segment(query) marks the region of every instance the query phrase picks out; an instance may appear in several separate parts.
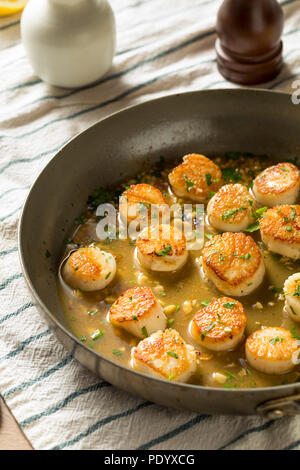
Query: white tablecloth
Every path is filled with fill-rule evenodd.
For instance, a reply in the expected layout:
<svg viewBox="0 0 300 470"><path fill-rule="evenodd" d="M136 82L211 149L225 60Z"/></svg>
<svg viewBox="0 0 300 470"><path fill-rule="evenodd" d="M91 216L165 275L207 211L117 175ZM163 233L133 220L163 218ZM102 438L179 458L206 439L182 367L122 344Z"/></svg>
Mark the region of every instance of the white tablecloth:
<svg viewBox="0 0 300 470"><path fill-rule="evenodd" d="M17 251L16 231L21 208L29 188L40 171L67 140L102 118L129 105L174 92L190 90L234 87L220 76L216 68L214 45L216 12L221 2L214 0L111 0L116 14L118 45L113 68L105 78L83 90L72 91L50 87L35 76L27 60L20 40L19 15L0 19L0 262L0 286L1 300L0 323L0 392L35 449L219 449L267 449L300 448L300 426L298 418L285 418L279 422L255 417L215 417L163 408L133 397L98 379L76 362L58 342L36 310L21 273ZM291 92L291 83L300 73L300 0L287 0L282 2L286 19L283 40L286 65L279 76L264 87Z"/></svg>

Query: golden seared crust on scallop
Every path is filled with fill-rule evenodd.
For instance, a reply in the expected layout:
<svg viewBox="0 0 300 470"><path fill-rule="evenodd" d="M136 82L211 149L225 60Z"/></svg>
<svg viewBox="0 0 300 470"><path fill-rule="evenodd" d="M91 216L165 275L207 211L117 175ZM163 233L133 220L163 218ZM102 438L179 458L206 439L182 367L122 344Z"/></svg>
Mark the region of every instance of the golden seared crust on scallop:
<svg viewBox="0 0 300 470"><path fill-rule="evenodd" d="M196 370L196 353L193 347L185 343L177 331L173 329L167 329L163 331L158 331L140 342L137 347L132 348L131 356L132 360L132 367L135 369L153 376L179 382L186 382Z"/></svg>
<svg viewBox="0 0 300 470"><path fill-rule="evenodd" d="M265 212L259 223L262 240L270 250L289 257L296 259L300 257L300 205L280 205L269 209Z"/></svg>
<svg viewBox="0 0 300 470"><path fill-rule="evenodd" d="M175 227L169 225L161 224L147 227L141 231L136 241L137 253L138 258L141 264L148 269L156 271L169 271L179 269L185 262L187 258L186 241L184 233Z"/></svg>
<svg viewBox="0 0 300 470"><path fill-rule="evenodd" d="M291 318L293 320L299 322L300 320L300 273L294 273L286 279L284 284L285 304L285 309Z"/></svg>
<svg viewBox="0 0 300 470"><path fill-rule="evenodd" d="M217 193L211 198L208 204L207 210L209 221L217 230L226 231L241 231L246 229L255 219L255 201L246 187L240 184L228 184L221 187Z"/></svg>
<svg viewBox="0 0 300 470"><path fill-rule="evenodd" d="M82 247L71 253L64 265L62 269L62 274L65 281L73 288L77 288L85 291L89 291L101 289L107 286L111 282L115 275L116 271L116 267L115 258L109 253L102 250L96 246L90 246L88 247Z"/></svg>
<svg viewBox="0 0 300 470"><path fill-rule="evenodd" d="M119 296L112 306L109 313L110 319L111 322L117 324L132 320L132 317L139 319L150 312L153 307L158 303L150 287L137 287L135 288L129 289Z"/></svg>
<svg viewBox="0 0 300 470"><path fill-rule="evenodd" d="M275 165L268 168L262 172L255 178L253 186L253 192L256 198L261 204L271 206L278 204L291 204L295 202L300 188L300 172L296 166L291 163L286 162Z"/></svg>
<svg viewBox="0 0 300 470"><path fill-rule="evenodd" d="M292 336L291 332L283 328L277 327L268 327L256 331L247 338L246 345L246 357L250 365L254 368L262 372L272 374L280 374L290 371L294 366L293 360L293 355L298 349L297 340Z"/></svg>
<svg viewBox="0 0 300 470"><path fill-rule="evenodd" d="M132 185L126 190L122 194L120 204L120 212L123 218L127 215L128 223L138 217L142 217L146 215L150 216L151 205L157 205L163 209L164 205L168 205L168 202L159 189L152 186L148 184L135 184L137 185Z"/></svg>
<svg viewBox="0 0 300 470"><path fill-rule="evenodd" d="M207 202L210 193L218 191L222 183L222 174L220 168L212 161L203 155L195 154L188 154L183 159L183 163L177 166L168 176L170 184L174 192L177 196L191 199L200 202Z"/></svg>
<svg viewBox="0 0 300 470"><path fill-rule="evenodd" d="M260 220L260 228L262 235L267 236L277 240L293 244L300 244L300 205L280 205L272 208L268 209Z"/></svg>
<svg viewBox="0 0 300 470"><path fill-rule="evenodd" d="M123 328L130 333L138 337L142 338L146 336L145 333L152 334L153 332L166 327L167 320L162 307L149 287L137 287L135 288L129 289L119 296L119 297L112 306L108 315L110 323L111 323L115 326Z"/></svg>
<svg viewBox="0 0 300 470"><path fill-rule="evenodd" d="M212 238L204 246L201 259L204 272L208 279L212 281L220 291L228 295L234 295L239 296L248 294L256 288L262 281L265 271L262 255L259 248L251 236L248 236L243 233L238 233L226 232L221 235L217 235Z"/></svg>
<svg viewBox="0 0 300 470"><path fill-rule="evenodd" d="M102 270L102 266L98 262L97 253L93 247L86 247L88 248L83 248L76 251L72 253L68 259L69 265L74 271L79 272L81 276L85 278L90 280L100 275Z"/></svg>
<svg viewBox="0 0 300 470"><path fill-rule="evenodd" d="M235 348L242 338L247 321L243 305L237 300L227 297L223 297L213 301L207 306L197 312L193 318L190 325L190 331L194 339L200 344L210 349L219 351L223 350L227 350Z"/></svg>

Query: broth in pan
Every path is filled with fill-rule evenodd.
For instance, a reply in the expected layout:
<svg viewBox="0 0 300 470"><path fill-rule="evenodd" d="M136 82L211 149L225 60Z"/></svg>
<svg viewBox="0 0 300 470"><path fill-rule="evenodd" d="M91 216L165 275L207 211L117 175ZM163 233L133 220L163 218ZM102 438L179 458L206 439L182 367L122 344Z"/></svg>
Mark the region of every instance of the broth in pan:
<svg viewBox="0 0 300 470"><path fill-rule="evenodd" d="M60 296L66 316L75 334L83 343L118 363L170 380L179 380L206 386L233 388L243 388L275 386L299 381L300 367L289 362L300 334L297 300L300 304L300 288L294 278L289 297L283 285L288 277L300 271L300 257L297 253L298 194L300 179L294 165L288 162L264 174L253 182L262 171L278 163L269 158L231 152L209 159L190 156L177 166L161 161L118 187L95 191L88 200L86 211L75 221L74 229L66 240L58 284ZM148 184L159 190L150 193L154 203L204 203L204 250L201 262L202 249L190 250L186 257L181 240L166 242L153 253L149 251L149 244L154 243L149 234L137 240L127 239L98 240L96 229L99 218L95 212L99 204L112 201L116 208L119 195L123 193L129 205L133 201L146 207L150 196L141 192L149 189ZM252 336L247 343L247 356L245 350L245 340L257 330L262 330L263 340ZM198 214L192 213L193 227L197 231ZM92 271L97 279L97 286L87 280ZM169 331L163 336L156 336L156 330ZM102 266L101 272L96 270L97 263ZM232 278L238 270L238 276L234 282ZM202 177L198 168L205 168ZM157 356L163 349L164 357ZM280 189L289 184L285 192ZM165 347L163 341L168 341L169 346ZM138 289L146 286L152 290ZM88 252L79 248L89 247ZM131 348L137 347L134 355ZM272 330L267 327L283 328ZM193 346L190 351L185 345Z"/></svg>

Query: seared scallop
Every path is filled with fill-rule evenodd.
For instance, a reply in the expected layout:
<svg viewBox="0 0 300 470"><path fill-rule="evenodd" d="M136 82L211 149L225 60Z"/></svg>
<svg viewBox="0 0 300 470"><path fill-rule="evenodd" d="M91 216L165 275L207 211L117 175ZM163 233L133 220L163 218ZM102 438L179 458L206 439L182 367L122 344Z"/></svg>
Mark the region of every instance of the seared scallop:
<svg viewBox="0 0 300 470"><path fill-rule="evenodd" d="M89 246L80 248L70 254L62 269L62 274L64 281L73 288L82 290L83 291L91 291L103 289L112 281L116 273L116 264L114 256L107 252L102 250L96 246Z"/></svg>
<svg viewBox="0 0 300 470"><path fill-rule="evenodd" d="M261 372L268 374L282 374L288 372L293 369L294 365L293 359L294 355L297 355L298 347L297 340L293 338L291 332L283 328L275 327L269 327L263 329L257 330L248 337L246 343L246 358L251 367Z"/></svg>
<svg viewBox="0 0 300 470"><path fill-rule="evenodd" d="M254 211L255 207L255 203L254 199L250 194L246 187L240 184L229 184L221 187L217 193L211 198L208 204L207 209L208 218L211 225L216 229L222 231L227 231L236 232L245 230L255 219L255 215Z"/></svg>
<svg viewBox="0 0 300 470"><path fill-rule="evenodd" d="M211 350L218 351L230 350L235 349L242 339L247 321L243 305L238 301L227 297L223 297L213 301L196 313L190 324L190 332L195 341Z"/></svg>
<svg viewBox="0 0 300 470"><path fill-rule="evenodd" d="M110 310L108 316L110 323L117 327L121 328L133 335L140 338L146 337L159 329L164 329L167 323L167 319L160 304L149 287L136 287L126 291L115 301Z"/></svg>
<svg viewBox="0 0 300 470"><path fill-rule="evenodd" d="M127 220L128 223L138 218L146 218L146 220L151 216L151 209L154 204L163 213L165 213L168 207L167 201L160 190L148 184L137 184L135 185L131 185L127 190L123 192L120 201L120 213L123 220Z"/></svg>
<svg viewBox="0 0 300 470"><path fill-rule="evenodd" d="M183 163L178 166L169 174L168 178L173 191L177 196L190 199L202 203L207 202L209 195L215 193L220 187L222 183L222 174L220 168L212 161L203 155L195 154L188 154L183 159Z"/></svg>
<svg viewBox="0 0 300 470"><path fill-rule="evenodd" d="M214 283L218 290L227 295L238 296L243 296L247 295L258 287L262 281L265 273L265 269L261 252L259 248L251 236L247 236L243 233L235 233L227 232L223 234L214 236L203 248L201 260L204 273L207 278Z"/></svg>
<svg viewBox="0 0 300 470"><path fill-rule="evenodd" d="M180 269L187 260L188 254L186 247L186 240L184 234L180 230L175 227L163 224L147 227L141 231L136 241L137 253L137 257L142 266L149 270L158 271L174 271Z"/></svg>
<svg viewBox="0 0 300 470"><path fill-rule="evenodd" d="M158 331L142 341L135 347L131 351L131 364L134 369L138 371L153 376L151 377L162 378L178 382L186 382L195 373L197 365L196 362L196 353L194 349L191 345L186 344L177 331L173 329L167 329L164 331Z"/></svg>
<svg viewBox="0 0 300 470"><path fill-rule="evenodd" d="M262 239L268 248L269 250L293 259L300 259L300 205L283 205L281 206L276 206L267 210L264 214L260 221L260 230Z"/></svg>
<svg viewBox="0 0 300 470"><path fill-rule="evenodd" d="M287 278L284 284L285 304L286 310L290 317L295 321L300 322L300 273L295 273Z"/></svg>
<svg viewBox="0 0 300 470"><path fill-rule="evenodd" d="M280 163L268 168L261 173L255 178L253 186L253 192L257 200L260 204L272 207L279 204L292 204L296 202L300 187L300 172L296 166L290 163Z"/></svg>

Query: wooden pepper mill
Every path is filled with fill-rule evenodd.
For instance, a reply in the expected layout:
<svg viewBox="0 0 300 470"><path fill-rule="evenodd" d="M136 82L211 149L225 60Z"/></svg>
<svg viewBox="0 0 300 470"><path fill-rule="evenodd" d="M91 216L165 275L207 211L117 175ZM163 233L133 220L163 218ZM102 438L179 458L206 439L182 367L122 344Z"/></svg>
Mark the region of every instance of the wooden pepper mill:
<svg viewBox="0 0 300 470"><path fill-rule="evenodd" d="M217 15L217 31L218 37L216 41L217 63L220 73L230 81L246 85L262 83L272 79L279 73L283 65L282 54L282 44L281 37L284 21L282 9L276 0L224 0Z"/></svg>

